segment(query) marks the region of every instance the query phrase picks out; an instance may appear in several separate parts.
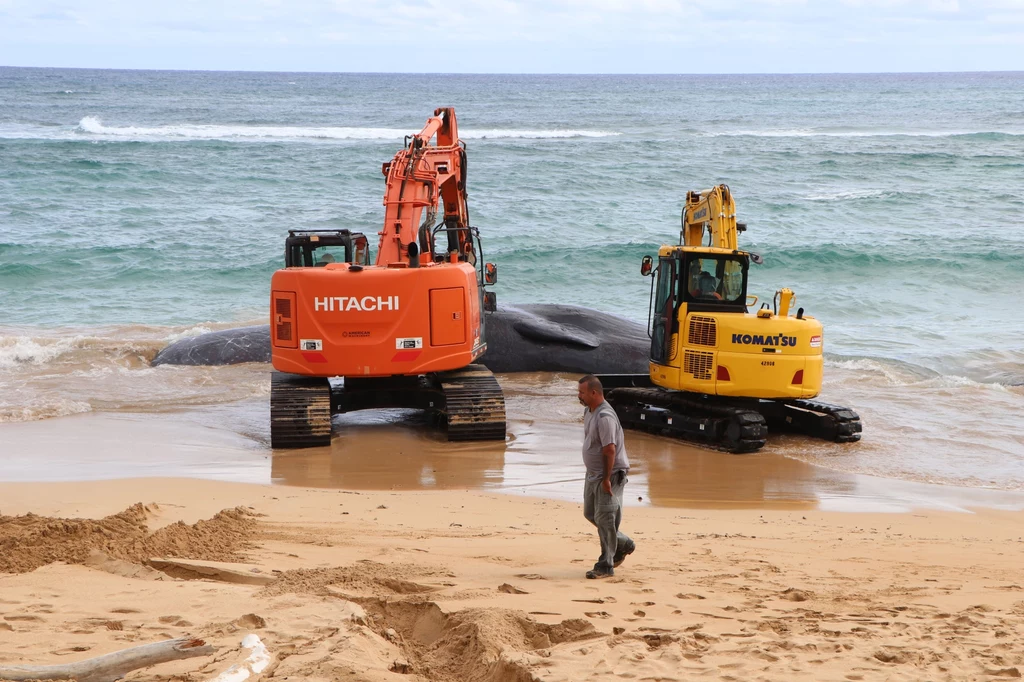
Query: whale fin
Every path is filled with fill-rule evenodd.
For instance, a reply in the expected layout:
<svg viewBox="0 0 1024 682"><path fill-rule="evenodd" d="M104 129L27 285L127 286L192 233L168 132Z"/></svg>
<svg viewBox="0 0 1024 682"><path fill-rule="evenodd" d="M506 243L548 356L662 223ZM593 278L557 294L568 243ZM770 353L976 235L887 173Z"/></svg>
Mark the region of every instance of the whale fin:
<svg viewBox="0 0 1024 682"><path fill-rule="evenodd" d="M513 324L513 328L523 336L537 341L576 345L592 349L600 347L600 340L596 335L577 327L555 323L541 317L531 315L523 319L516 320Z"/></svg>

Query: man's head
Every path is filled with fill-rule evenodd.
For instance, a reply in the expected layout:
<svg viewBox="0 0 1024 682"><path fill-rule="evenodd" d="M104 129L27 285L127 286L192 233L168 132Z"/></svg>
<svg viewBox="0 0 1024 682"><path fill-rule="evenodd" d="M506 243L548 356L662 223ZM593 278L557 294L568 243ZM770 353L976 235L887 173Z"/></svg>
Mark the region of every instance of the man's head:
<svg viewBox="0 0 1024 682"><path fill-rule="evenodd" d="M700 293L705 295L713 293L716 288L716 281L714 276L707 272L702 272L699 278L699 289Z"/></svg>
<svg viewBox="0 0 1024 682"><path fill-rule="evenodd" d="M593 409L602 403L604 399L603 392L603 387L600 381L596 376L588 374L582 377L578 383L578 398L581 404L591 409Z"/></svg>
<svg viewBox="0 0 1024 682"><path fill-rule="evenodd" d="M322 263L335 263L335 258L330 252L326 252L320 255L319 262Z"/></svg>

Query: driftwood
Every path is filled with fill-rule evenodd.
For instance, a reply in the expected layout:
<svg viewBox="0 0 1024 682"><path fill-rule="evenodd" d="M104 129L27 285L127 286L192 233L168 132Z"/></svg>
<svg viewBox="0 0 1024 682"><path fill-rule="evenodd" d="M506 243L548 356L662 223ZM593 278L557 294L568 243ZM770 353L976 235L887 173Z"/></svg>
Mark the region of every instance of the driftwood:
<svg viewBox="0 0 1024 682"><path fill-rule="evenodd" d="M174 660L210 655L216 652L216 648L199 639L179 638L135 647L78 662L60 665L36 666L0 666L0 680L19 682L35 680L75 680L79 682L113 682L131 671Z"/></svg>
<svg viewBox="0 0 1024 682"><path fill-rule="evenodd" d="M254 573L218 562L209 562L172 558L150 558L147 563L152 567L174 578L193 579L207 579L240 584L267 585L278 579L276 575Z"/></svg>

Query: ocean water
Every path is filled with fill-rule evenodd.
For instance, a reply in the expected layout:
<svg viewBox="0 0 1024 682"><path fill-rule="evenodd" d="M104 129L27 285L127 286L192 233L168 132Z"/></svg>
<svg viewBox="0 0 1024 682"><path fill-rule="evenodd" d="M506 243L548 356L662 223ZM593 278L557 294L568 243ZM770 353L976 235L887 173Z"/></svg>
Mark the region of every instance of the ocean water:
<svg viewBox="0 0 1024 682"><path fill-rule="evenodd" d="M1024 73L740 76L549 76L213 73L0 68L0 422L26 421L92 411L146 411L239 401L268 393L266 374L250 368L149 368L148 361L159 348L179 336L264 320L270 274L282 263L283 238L289 228L346 227L374 235L383 220L381 167L438 106L455 106L469 155L469 210L484 239L484 256L500 265L499 302L562 302L586 305L640 320L646 319L650 282L639 275L639 258L677 240L684 192L727 182L749 227L740 240L767 261L752 271L751 291L765 300L784 285L797 291L797 303L825 324L826 378L822 398L854 406L865 420L865 440L850 448L775 437L768 446L796 458L854 472L986 487L1024 488Z"/></svg>

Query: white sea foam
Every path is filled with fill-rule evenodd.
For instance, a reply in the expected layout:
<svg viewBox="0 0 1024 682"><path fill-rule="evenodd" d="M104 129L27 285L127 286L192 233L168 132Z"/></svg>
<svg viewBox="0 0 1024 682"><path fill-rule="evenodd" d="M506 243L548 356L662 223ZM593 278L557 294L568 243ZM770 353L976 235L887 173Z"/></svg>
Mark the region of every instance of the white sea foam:
<svg viewBox="0 0 1024 682"><path fill-rule="evenodd" d="M164 340L168 343L172 343L181 339L194 337L203 334L209 333L213 330L209 327L202 325L198 325L166 336Z"/></svg>
<svg viewBox="0 0 1024 682"><path fill-rule="evenodd" d="M904 387L911 386L924 389L931 388L981 388L998 391L1007 391L1011 388L999 382L979 381L961 375L933 373L919 368L922 372L927 371L927 376L895 363L869 358L856 358L840 360L825 360L825 366L847 370L861 374L879 376L889 385Z"/></svg>
<svg viewBox="0 0 1024 682"><path fill-rule="evenodd" d="M0 423L8 422L25 422L84 413L93 411L91 405L83 401L51 396L47 399L37 399L23 405L10 405L0 404Z"/></svg>
<svg viewBox="0 0 1024 682"><path fill-rule="evenodd" d="M813 201L839 201L852 199L877 198L895 195L894 190L865 189L863 190L849 190L823 193L808 196L806 200Z"/></svg>
<svg viewBox="0 0 1024 682"><path fill-rule="evenodd" d="M419 130L369 127L254 126L248 125L202 125L180 124L150 127L140 126L108 126L95 116L85 116L79 123L76 130L78 134L116 139L212 140L255 140L272 139L295 140L399 140ZM614 136L621 134L616 132L575 129L552 129L548 130L530 129L462 129L459 135L464 139L545 139L596 138Z"/></svg>
<svg viewBox="0 0 1024 682"><path fill-rule="evenodd" d="M977 135L993 135L1024 136L1024 131L998 130L837 130L815 129L781 129L779 130L744 130L709 132L703 135L711 137L762 137L779 138L826 137L849 138L887 137L925 137L938 138Z"/></svg>
<svg viewBox="0 0 1024 682"><path fill-rule="evenodd" d="M10 368L26 365L43 365L77 347L80 337L57 339L36 339L24 336L0 336L0 368Z"/></svg>

